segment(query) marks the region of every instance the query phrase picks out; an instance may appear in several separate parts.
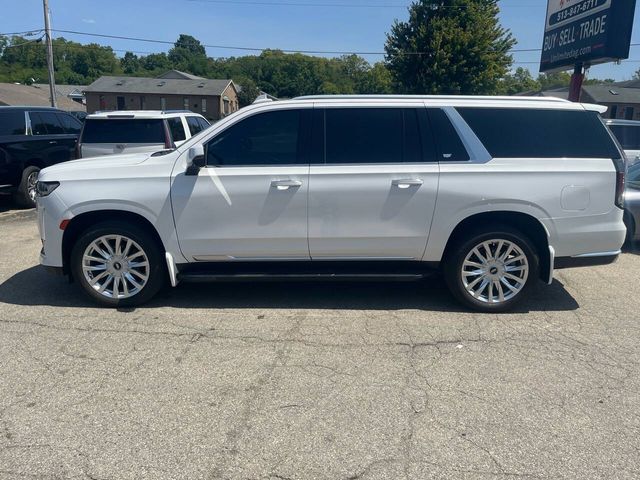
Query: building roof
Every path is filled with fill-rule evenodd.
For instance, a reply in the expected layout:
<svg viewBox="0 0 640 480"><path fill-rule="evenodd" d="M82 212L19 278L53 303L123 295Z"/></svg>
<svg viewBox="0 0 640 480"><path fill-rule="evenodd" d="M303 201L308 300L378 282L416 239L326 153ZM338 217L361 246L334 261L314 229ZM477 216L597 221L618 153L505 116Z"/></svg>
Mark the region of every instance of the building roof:
<svg viewBox="0 0 640 480"><path fill-rule="evenodd" d="M9 83L0 83L0 105L25 106L50 106L49 92L49 88L47 84L41 85L28 85ZM86 110L83 105L70 99L63 93L66 87L71 87L76 88L79 86L56 85L56 100L58 108L63 110L80 111Z"/></svg>
<svg viewBox="0 0 640 480"><path fill-rule="evenodd" d="M173 79L194 80L204 80L204 77L201 77L191 74L177 70L170 70L157 77L163 79Z"/></svg>
<svg viewBox="0 0 640 480"><path fill-rule="evenodd" d="M87 92L112 93L147 94L188 95L208 95L221 96L228 86L234 83L228 79L199 79L195 80L183 79L170 79L139 77L126 77L104 76L99 78L83 90Z"/></svg>
<svg viewBox="0 0 640 480"><path fill-rule="evenodd" d="M582 91L584 100L596 103L617 103L640 104L640 88L632 87L621 87L616 84L606 84L604 85L584 85Z"/></svg>

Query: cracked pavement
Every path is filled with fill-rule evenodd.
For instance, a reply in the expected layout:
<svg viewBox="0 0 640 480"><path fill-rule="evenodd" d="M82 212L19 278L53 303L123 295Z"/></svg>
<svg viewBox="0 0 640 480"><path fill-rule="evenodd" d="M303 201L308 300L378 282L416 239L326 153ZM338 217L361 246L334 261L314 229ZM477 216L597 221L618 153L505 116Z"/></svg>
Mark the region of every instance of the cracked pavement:
<svg viewBox="0 0 640 480"><path fill-rule="evenodd" d="M640 315L638 310L640 254L627 251L615 265L558 272L553 286L540 286L518 313L489 315L466 312L455 303L437 277L420 283L360 284L184 284L163 293L146 307L122 311L97 308L87 301L76 286L37 267L39 244L34 212L0 208L0 479L345 479L631 479L640 478Z"/></svg>

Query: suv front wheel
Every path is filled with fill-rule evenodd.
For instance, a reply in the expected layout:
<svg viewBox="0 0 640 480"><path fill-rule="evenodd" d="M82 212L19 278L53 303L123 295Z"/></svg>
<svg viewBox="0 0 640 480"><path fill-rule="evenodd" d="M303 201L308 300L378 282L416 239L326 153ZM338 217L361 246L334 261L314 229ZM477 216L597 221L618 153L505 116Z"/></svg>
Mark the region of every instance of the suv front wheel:
<svg viewBox="0 0 640 480"><path fill-rule="evenodd" d="M511 309L527 295L539 277L539 260L535 249L529 239L519 231L508 227L488 227L474 231L451 247L444 265L445 278L449 288L455 297L468 306L481 312L503 312Z"/></svg>
<svg viewBox="0 0 640 480"><path fill-rule="evenodd" d="M104 222L90 228L80 236L71 253L71 267L74 278L91 298L104 306L115 307L137 306L149 300L162 288L165 278L165 270L160 249L149 233L131 224L116 222Z"/></svg>

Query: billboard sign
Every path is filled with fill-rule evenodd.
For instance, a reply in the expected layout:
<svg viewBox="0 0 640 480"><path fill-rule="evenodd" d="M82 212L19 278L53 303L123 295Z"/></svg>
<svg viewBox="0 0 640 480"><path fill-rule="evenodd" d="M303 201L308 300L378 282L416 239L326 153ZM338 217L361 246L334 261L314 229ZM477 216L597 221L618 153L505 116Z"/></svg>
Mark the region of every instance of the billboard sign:
<svg viewBox="0 0 640 480"><path fill-rule="evenodd" d="M636 0L548 0L545 30L540 68L540 72L557 71L571 69L578 63L591 65L628 58Z"/></svg>

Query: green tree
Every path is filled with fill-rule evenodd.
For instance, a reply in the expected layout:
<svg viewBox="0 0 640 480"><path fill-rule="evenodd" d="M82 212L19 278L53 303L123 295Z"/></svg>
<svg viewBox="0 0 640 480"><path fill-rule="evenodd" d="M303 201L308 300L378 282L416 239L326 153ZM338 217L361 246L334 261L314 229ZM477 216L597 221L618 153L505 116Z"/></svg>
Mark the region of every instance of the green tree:
<svg viewBox="0 0 640 480"><path fill-rule="evenodd" d="M541 90L547 90L565 87L569 86L571 78L570 74L566 72L557 72L553 73L542 73L538 76L537 81L539 82Z"/></svg>
<svg viewBox="0 0 640 480"><path fill-rule="evenodd" d="M247 77L236 77L234 80L236 84L240 89L238 93L238 101L241 107L249 105L256 99L259 94L259 90L255 82L251 79Z"/></svg>
<svg viewBox="0 0 640 480"><path fill-rule="evenodd" d="M534 78L529 70L520 66L515 72L506 75L500 83L498 91L499 94L514 95L520 93L532 91L540 91L540 83Z"/></svg>
<svg viewBox="0 0 640 480"><path fill-rule="evenodd" d="M409 20L405 22L395 21L387 38L385 47L387 65L399 90L405 93L422 94L490 94L497 90L500 79L506 75L513 61L509 51L516 42L511 33L499 24L497 0L418 0L409 7Z"/></svg>
<svg viewBox="0 0 640 480"><path fill-rule="evenodd" d="M120 64L122 69L124 73L129 75L134 74L140 69L140 61L137 55L131 52L127 51L124 56L120 60Z"/></svg>

